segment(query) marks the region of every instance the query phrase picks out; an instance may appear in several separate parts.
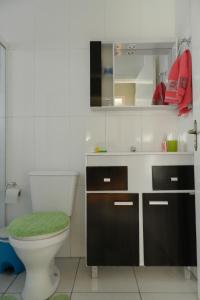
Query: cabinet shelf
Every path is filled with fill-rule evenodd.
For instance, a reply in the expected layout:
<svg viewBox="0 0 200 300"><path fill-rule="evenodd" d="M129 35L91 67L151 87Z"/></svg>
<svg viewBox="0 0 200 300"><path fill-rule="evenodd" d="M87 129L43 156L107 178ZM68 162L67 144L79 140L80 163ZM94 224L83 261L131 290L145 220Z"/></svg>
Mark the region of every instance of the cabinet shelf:
<svg viewBox="0 0 200 300"><path fill-rule="evenodd" d="M104 74L103 72L102 76L104 77L113 78L113 74Z"/></svg>

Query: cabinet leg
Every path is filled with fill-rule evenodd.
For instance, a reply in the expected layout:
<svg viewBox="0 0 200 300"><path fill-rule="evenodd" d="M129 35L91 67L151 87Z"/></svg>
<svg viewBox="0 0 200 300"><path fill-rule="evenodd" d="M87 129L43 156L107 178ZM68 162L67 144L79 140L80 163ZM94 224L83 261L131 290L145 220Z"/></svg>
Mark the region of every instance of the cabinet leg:
<svg viewBox="0 0 200 300"><path fill-rule="evenodd" d="M184 275L186 280L190 280L191 278L191 272L190 267L185 267L184 270Z"/></svg>
<svg viewBox="0 0 200 300"><path fill-rule="evenodd" d="M98 278L98 267L96 266L92 266L91 270L91 274L93 279Z"/></svg>

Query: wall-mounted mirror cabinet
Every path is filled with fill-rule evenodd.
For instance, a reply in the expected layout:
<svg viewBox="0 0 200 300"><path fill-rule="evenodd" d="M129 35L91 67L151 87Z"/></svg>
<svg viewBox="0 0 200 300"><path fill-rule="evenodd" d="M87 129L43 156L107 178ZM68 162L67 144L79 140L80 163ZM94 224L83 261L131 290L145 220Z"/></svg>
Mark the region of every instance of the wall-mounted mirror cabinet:
<svg viewBox="0 0 200 300"><path fill-rule="evenodd" d="M161 82L167 83L168 72L176 55L176 42L144 43L105 43L98 41L90 41L90 107L149 107L153 105L152 102L153 94L157 85Z"/></svg>

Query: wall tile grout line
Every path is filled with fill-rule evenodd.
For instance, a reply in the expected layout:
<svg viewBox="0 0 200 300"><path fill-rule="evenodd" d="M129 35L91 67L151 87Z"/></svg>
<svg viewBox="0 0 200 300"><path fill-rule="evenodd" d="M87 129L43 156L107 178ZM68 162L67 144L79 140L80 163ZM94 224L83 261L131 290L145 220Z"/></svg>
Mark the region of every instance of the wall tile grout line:
<svg viewBox="0 0 200 300"><path fill-rule="evenodd" d="M79 259L76 270L73 283L72 289L70 294L70 298L71 300L72 296L74 289L75 284L78 272L80 264L81 259L79 256Z"/></svg>
<svg viewBox="0 0 200 300"><path fill-rule="evenodd" d="M133 269L132 267L133 272L136 282L138 290L139 296L140 296L140 300L142 300L142 296L140 290L137 278L134 266Z"/></svg>

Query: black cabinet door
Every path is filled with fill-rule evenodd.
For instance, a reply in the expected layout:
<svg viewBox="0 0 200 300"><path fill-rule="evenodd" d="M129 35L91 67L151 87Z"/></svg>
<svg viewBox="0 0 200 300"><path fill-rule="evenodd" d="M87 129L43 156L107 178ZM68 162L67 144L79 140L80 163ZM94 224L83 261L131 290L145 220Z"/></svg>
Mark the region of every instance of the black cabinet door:
<svg viewBox="0 0 200 300"><path fill-rule="evenodd" d="M90 106L101 106L102 100L102 76L101 78L102 73L102 69L101 50L101 42L99 41L91 41L90 44Z"/></svg>
<svg viewBox="0 0 200 300"><path fill-rule="evenodd" d="M195 196L187 193L155 193L153 194L143 194L143 207L144 229L144 262L146 266L196 266L196 236L195 213Z"/></svg>
<svg viewBox="0 0 200 300"><path fill-rule="evenodd" d="M90 266L120 266L139 265L139 231L138 194L90 193L92 194L87 194L87 264Z"/></svg>

